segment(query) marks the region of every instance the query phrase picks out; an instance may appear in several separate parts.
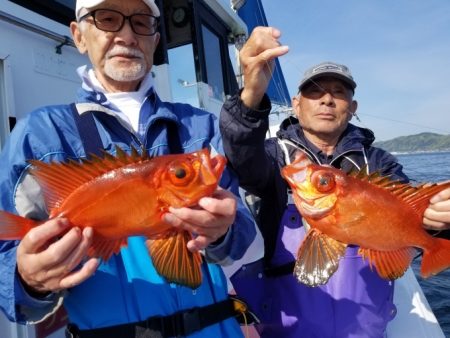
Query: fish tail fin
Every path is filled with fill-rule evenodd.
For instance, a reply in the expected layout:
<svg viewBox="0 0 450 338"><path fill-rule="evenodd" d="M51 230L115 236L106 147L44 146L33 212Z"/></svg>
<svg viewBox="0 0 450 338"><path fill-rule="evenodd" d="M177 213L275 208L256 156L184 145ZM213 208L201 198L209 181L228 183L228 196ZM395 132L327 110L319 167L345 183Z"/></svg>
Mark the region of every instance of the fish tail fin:
<svg viewBox="0 0 450 338"><path fill-rule="evenodd" d="M34 227L38 224L36 221L26 218L4 211L0 211L0 240L13 240L22 239L29 230Z"/></svg>
<svg viewBox="0 0 450 338"><path fill-rule="evenodd" d="M156 239L147 240L146 244L156 270L162 276L169 282L190 287L194 289L199 287L202 281L201 265L202 259L199 252L190 252L187 248L187 242L192 238L189 232L183 231L175 231Z"/></svg>
<svg viewBox="0 0 450 338"><path fill-rule="evenodd" d="M421 267L421 274L425 279L440 272L450 267L450 241L445 239L436 238L433 247L429 250L424 250Z"/></svg>

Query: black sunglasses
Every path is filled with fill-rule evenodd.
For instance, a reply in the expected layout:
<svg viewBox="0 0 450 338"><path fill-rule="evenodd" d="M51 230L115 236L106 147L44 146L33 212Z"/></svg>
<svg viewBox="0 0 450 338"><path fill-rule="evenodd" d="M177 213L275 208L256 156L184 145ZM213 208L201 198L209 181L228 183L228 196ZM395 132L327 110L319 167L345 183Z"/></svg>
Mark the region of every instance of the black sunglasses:
<svg viewBox="0 0 450 338"><path fill-rule="evenodd" d="M159 23L159 17L148 14L134 14L127 16L118 11L109 9L96 9L80 17L79 21L85 20L88 17L92 17L95 25L100 30L110 32L119 32L123 27L126 19L129 21L132 31L138 35L151 36L156 34Z"/></svg>

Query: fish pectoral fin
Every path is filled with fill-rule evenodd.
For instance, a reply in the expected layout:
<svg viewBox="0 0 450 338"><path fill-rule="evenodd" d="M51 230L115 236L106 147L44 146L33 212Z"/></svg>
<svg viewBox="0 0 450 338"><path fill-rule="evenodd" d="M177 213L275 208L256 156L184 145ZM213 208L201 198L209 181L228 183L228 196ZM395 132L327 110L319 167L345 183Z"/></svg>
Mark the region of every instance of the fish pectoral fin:
<svg viewBox="0 0 450 338"><path fill-rule="evenodd" d="M127 246L127 239L125 238L114 240L106 239L97 235L94 235L93 243L89 249L87 255L90 257L98 257L106 261L114 254L116 254L120 251L121 247Z"/></svg>
<svg viewBox="0 0 450 338"><path fill-rule="evenodd" d="M333 239L313 228L308 232L299 249L296 262L294 269L294 275L300 283L310 286L316 286L325 284L337 269L339 264L339 259L344 255L347 245Z"/></svg>
<svg viewBox="0 0 450 338"><path fill-rule="evenodd" d="M382 251L370 249L360 248L358 252L364 259L368 259L371 267L375 266L376 270L380 277L391 280L397 279L403 275L411 263L416 253L416 249L413 247L407 247L393 251Z"/></svg>
<svg viewBox="0 0 450 338"><path fill-rule="evenodd" d="M202 280L201 265L202 259L199 252L193 253L187 249L187 242L192 238L189 232L183 231L174 231L154 239L147 240L146 244L156 270L162 276L168 281L194 289L200 287Z"/></svg>

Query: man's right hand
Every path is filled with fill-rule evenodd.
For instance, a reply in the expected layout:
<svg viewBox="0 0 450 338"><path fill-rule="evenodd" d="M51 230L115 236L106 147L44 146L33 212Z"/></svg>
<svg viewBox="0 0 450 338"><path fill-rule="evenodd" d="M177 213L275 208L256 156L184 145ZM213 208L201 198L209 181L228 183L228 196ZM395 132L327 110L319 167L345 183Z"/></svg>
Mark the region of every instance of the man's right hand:
<svg viewBox="0 0 450 338"><path fill-rule="evenodd" d="M274 59L287 53L289 49L287 46L282 46L278 40L282 34L278 29L271 27L256 27L253 31L241 50L239 56L244 78L244 88L241 94L241 99L246 106L253 109L258 109L260 103L266 91L271 78L274 66Z"/></svg>
<svg viewBox="0 0 450 338"><path fill-rule="evenodd" d="M55 292L72 287L79 284L91 276L97 269L99 262L98 258L91 258L84 262L80 269L76 269L83 261L87 254L88 248L92 245L93 233L92 228L81 229L70 224L67 219L60 218L56 218L47 221L29 231L21 241L17 249L17 264L18 272L27 291L34 295L44 294L48 292Z"/></svg>

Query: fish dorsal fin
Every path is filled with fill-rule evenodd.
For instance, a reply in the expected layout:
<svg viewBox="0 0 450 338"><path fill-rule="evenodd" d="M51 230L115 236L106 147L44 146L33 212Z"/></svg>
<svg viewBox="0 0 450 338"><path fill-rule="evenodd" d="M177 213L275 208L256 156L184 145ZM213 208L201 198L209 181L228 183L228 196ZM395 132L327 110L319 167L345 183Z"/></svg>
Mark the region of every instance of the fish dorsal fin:
<svg viewBox="0 0 450 338"><path fill-rule="evenodd" d="M357 178L362 178L366 176L367 176L368 168L367 170L368 166L367 164L364 164L360 169L354 166L351 169L347 174L349 176Z"/></svg>
<svg viewBox="0 0 450 338"><path fill-rule="evenodd" d="M117 254L121 248L127 246L127 239L125 238L114 240L105 239L99 236L94 235L93 243L89 249L87 255L90 257L95 257L100 258L106 261L114 254Z"/></svg>
<svg viewBox="0 0 450 338"><path fill-rule="evenodd" d="M414 187L408 185L409 189L405 187L397 196L403 199L406 203L410 205L417 214L422 217L425 211L430 204L430 198L435 195L441 191L450 187L450 181L444 183L438 184L430 183L424 184Z"/></svg>
<svg viewBox="0 0 450 338"><path fill-rule="evenodd" d="M331 238L322 233L315 228L311 228L308 232L299 249L296 262L294 269L294 274L298 281L309 286L316 286L326 284L329 279L337 269L339 264L339 260L345 253L347 245Z"/></svg>
<svg viewBox="0 0 450 338"><path fill-rule="evenodd" d="M390 175L387 175L383 176L377 171L369 174L367 170L367 165L365 165L360 169L354 168L346 175L365 181L367 181L373 184L381 186L390 185L394 183L398 183L398 181L392 179Z"/></svg>
<svg viewBox="0 0 450 338"><path fill-rule="evenodd" d="M64 200L75 190L84 184L108 172L129 164L140 162L149 158L147 153L144 149L140 155L132 146L131 156L126 153L120 148L116 146L116 157L104 151L102 158L92 154L90 160L84 159L79 162L72 160L65 162L55 162L47 163L36 160L30 160L29 162L32 166L30 172L37 180L43 191L44 196L48 209L52 210L59 207Z"/></svg>
<svg viewBox="0 0 450 338"><path fill-rule="evenodd" d="M406 247L401 249L393 251L379 251L377 250L360 248L358 252L364 259L368 259L371 267L371 269L374 265L380 277L391 280L397 279L403 275L409 266L416 253L416 249L413 247Z"/></svg>
<svg viewBox="0 0 450 338"><path fill-rule="evenodd" d="M187 243L192 237L188 231L172 231L164 234L164 236L156 239L147 240L146 244L156 270L162 276L168 281L195 289L199 287L202 281L201 264L201 256L198 251L194 253L187 249Z"/></svg>
<svg viewBox="0 0 450 338"><path fill-rule="evenodd" d="M375 185L388 191L406 203L415 211L418 216L422 217L425 210L429 205L429 201L432 196L445 189L450 187L450 181L440 184L427 183L416 186L406 183L402 183L398 180L394 180L390 175L384 176L377 172L367 174L364 170L359 171L351 171L348 175L368 182L373 185Z"/></svg>

